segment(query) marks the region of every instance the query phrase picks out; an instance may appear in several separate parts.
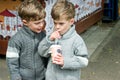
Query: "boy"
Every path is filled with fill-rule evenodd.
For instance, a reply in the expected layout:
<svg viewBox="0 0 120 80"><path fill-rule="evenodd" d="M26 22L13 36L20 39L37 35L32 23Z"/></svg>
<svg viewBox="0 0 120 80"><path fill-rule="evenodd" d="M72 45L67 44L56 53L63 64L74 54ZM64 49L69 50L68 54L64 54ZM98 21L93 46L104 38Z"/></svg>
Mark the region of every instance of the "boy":
<svg viewBox="0 0 120 80"><path fill-rule="evenodd" d="M21 18L23 22L23 26L9 41L6 56L7 63L10 73L11 80L44 80L44 76L45 72L44 63L42 57L39 56L37 52L38 44L42 39L46 36L44 31L43 30L45 26L45 22L44 20L45 16L45 12L44 9L40 3L36 0L26 0L19 6L18 11L18 13Z"/></svg>
<svg viewBox="0 0 120 80"><path fill-rule="evenodd" d="M40 42L38 51L41 56L48 57L51 55L51 57L48 64L46 74L46 80L80 80L81 71L80 73L81 68L86 67L88 64L88 54L86 46L83 40L77 33L75 30L74 19L75 13L75 9L73 4L65 0L58 0L57 4L56 2L52 9L51 15L53 19L54 23L54 31L51 35L46 37L46 39L45 39ZM61 50L63 51L57 50L58 52L57 54L52 51L53 49L52 46L48 49L48 47L52 44L56 43L61 46L62 49ZM49 52L50 52L52 53L50 54ZM49 44L49 46L48 45L46 44ZM52 50L50 51L48 50Z"/></svg>

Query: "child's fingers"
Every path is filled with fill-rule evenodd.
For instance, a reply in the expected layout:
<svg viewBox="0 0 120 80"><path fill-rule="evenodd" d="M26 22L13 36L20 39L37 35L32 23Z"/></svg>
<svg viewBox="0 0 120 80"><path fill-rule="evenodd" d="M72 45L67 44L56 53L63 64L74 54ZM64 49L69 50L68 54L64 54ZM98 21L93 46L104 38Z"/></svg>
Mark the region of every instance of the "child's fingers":
<svg viewBox="0 0 120 80"><path fill-rule="evenodd" d="M63 59L55 59L53 63L59 65L63 66L64 62L63 63Z"/></svg>
<svg viewBox="0 0 120 80"><path fill-rule="evenodd" d="M60 39L61 37L60 33L58 31L54 31L51 35L50 38L54 40L55 39Z"/></svg>
<svg viewBox="0 0 120 80"><path fill-rule="evenodd" d="M62 54L60 53L57 54L58 57L62 57Z"/></svg>
<svg viewBox="0 0 120 80"><path fill-rule="evenodd" d="M60 54L56 54L58 55L54 57L55 64L62 65L63 65L63 60L64 62L62 55Z"/></svg>
<svg viewBox="0 0 120 80"><path fill-rule="evenodd" d="M59 40L61 37L60 33L57 31L56 30L56 35Z"/></svg>

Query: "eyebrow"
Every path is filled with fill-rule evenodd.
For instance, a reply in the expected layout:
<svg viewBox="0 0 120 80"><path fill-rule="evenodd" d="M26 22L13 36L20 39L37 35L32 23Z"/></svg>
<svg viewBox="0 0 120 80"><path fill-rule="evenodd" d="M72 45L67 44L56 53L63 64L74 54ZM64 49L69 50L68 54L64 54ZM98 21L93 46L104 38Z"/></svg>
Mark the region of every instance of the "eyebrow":
<svg viewBox="0 0 120 80"><path fill-rule="evenodd" d="M65 22L58 22L54 21L54 23L57 23L61 24L62 23L63 24Z"/></svg>
<svg viewBox="0 0 120 80"><path fill-rule="evenodd" d="M42 22L46 19L41 19L43 20L35 21L35 23L37 23Z"/></svg>

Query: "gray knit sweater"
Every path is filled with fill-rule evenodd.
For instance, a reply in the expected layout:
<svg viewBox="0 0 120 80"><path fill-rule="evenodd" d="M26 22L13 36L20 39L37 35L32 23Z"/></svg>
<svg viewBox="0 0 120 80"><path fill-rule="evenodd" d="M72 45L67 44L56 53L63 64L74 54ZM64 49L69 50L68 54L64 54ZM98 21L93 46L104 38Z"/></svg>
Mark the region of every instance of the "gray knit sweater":
<svg viewBox="0 0 120 80"><path fill-rule="evenodd" d="M52 63L51 58L50 58L47 69L46 74L46 80L80 80L81 70L81 68L83 68L87 66L88 64L88 57L87 59L88 55L87 48L82 38L77 34L75 30L75 26L71 27L69 31L64 34L61 39L58 40L59 45L63 46L62 47L62 54L64 58L64 65L62 67L58 65ZM51 44L54 42L50 41L49 42L49 37L45 37L47 38L41 41L43 42L40 43L38 48L39 48L38 50L40 55L45 57L49 57L50 55L51 54L47 52L49 52L49 45L46 44L51 43Z"/></svg>
<svg viewBox="0 0 120 80"><path fill-rule="evenodd" d="M45 71L44 64L41 57L38 55L37 51L38 43L45 37L45 33L43 32L42 32L38 34L31 31L28 27L24 26L23 26L20 31L19 31L9 40L6 56L7 64L10 72L11 80L43 80Z"/></svg>

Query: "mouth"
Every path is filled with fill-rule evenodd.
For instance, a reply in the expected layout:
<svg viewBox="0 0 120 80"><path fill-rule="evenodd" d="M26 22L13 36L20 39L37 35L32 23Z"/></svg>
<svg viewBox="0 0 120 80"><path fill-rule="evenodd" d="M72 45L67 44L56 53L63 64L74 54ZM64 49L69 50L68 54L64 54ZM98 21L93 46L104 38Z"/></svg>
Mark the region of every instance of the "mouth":
<svg viewBox="0 0 120 80"><path fill-rule="evenodd" d="M37 29L39 31L42 29Z"/></svg>
<svg viewBox="0 0 120 80"><path fill-rule="evenodd" d="M38 32L42 31L42 29L37 29Z"/></svg>

